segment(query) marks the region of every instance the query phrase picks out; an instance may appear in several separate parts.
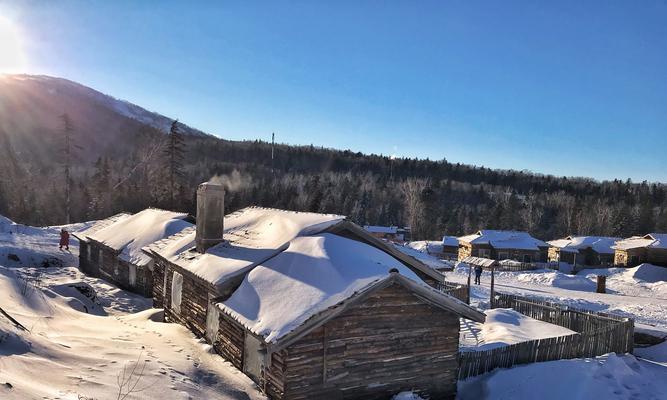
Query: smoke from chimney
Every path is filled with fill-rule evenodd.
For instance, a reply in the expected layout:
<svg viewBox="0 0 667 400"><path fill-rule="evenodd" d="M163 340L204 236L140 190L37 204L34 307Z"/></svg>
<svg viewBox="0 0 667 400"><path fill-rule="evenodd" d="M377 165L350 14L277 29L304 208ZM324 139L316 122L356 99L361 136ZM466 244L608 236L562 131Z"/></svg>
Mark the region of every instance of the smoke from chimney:
<svg viewBox="0 0 667 400"><path fill-rule="evenodd" d="M224 198L225 190L223 184L212 182L206 182L199 185L197 192L196 236L195 238L196 248L198 252L203 253L209 248L223 242L224 220Z"/></svg>

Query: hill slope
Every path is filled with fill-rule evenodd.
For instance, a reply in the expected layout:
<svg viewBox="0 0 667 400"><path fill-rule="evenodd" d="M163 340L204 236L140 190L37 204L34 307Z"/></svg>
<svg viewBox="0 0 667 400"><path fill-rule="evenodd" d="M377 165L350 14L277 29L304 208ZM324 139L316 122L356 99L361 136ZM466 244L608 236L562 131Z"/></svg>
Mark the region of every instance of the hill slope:
<svg viewBox="0 0 667 400"><path fill-rule="evenodd" d="M667 229L667 193L665 185L616 181L600 182L583 178L561 178L517 171L505 171L439 161L401 159L307 146L276 145L274 160L271 145L260 141L229 141L211 136L184 125L178 126L185 135L185 151L181 174L173 194L167 184L164 151L165 130L171 119L67 80L41 76L16 75L0 78L0 198L0 213L22 222L36 224L56 224L65 222L64 194L62 114L67 113L74 127L72 138L78 147L74 149L72 177L72 220L101 218L119 211L136 211L150 205L194 212L194 191L197 184L219 174L229 187L225 205L229 211L251 204L283 208L344 214L362 224L403 224L412 226L415 239L431 239L470 232L480 228L524 229L541 238L550 239L571 233L623 236Z"/></svg>

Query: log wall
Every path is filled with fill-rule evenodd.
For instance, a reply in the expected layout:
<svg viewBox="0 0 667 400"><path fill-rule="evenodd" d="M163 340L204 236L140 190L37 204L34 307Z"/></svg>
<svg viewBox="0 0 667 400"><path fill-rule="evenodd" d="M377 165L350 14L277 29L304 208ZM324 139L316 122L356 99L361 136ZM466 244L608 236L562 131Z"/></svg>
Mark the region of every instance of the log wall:
<svg viewBox="0 0 667 400"><path fill-rule="evenodd" d="M276 398L295 399L329 398L352 399L386 399L402 391L414 390L424 397L438 399L455 397L458 367L459 317L455 314L429 305L398 284L379 291L307 335L281 353L272 355L272 365L263 372L266 390Z"/></svg>
<svg viewBox="0 0 667 400"><path fill-rule="evenodd" d="M165 271L167 281L163 304L165 313L165 320L169 322L175 322L188 327L196 336L201 337L205 336L207 312L209 293L212 293L212 289L209 284L185 270L170 263ZM180 313L171 309L171 296L173 276L174 270L184 276L183 278Z"/></svg>
<svg viewBox="0 0 667 400"><path fill-rule="evenodd" d="M242 371L243 369L243 359L245 335L245 331L244 327L227 315L220 312L218 333L213 346L216 352L232 363L235 367Z"/></svg>

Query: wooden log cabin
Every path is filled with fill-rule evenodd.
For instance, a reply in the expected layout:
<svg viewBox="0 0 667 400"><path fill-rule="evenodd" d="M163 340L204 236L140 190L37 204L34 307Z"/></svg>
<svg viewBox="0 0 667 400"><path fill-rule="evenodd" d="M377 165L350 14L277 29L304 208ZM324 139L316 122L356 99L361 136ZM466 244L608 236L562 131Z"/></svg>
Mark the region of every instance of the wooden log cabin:
<svg viewBox="0 0 667 400"><path fill-rule="evenodd" d="M74 235L80 240L80 253L79 258L80 268L83 272L102 278L119 287L148 297L152 296L152 290L153 279L152 274L153 264L151 258L141 251L142 247L156 241L175 234L192 225L188 220L193 220L186 214L150 208L133 215L127 214L120 214L99 222L89 229Z"/></svg>
<svg viewBox="0 0 667 400"><path fill-rule="evenodd" d="M633 267L643 263L647 263L660 266L667 266L667 233L652 233L642 236L635 236L615 242L614 264L618 266Z"/></svg>
<svg viewBox="0 0 667 400"><path fill-rule="evenodd" d="M120 213L96 222L87 229L77 232L73 232L72 234L79 242L79 269L84 273L90 276L99 277L99 251L95 251L91 249L88 237L100 230L118 221L131 215L127 213Z"/></svg>
<svg viewBox="0 0 667 400"><path fill-rule="evenodd" d="M543 241L532 237L529 233L520 231L488 230L481 230L476 233L458 238L459 246L458 257L459 261L471 256L496 260L513 260L526 263L541 262L546 262L549 245Z"/></svg>
<svg viewBox="0 0 667 400"><path fill-rule="evenodd" d="M585 236L567 236L565 238L549 241L548 260L551 262L563 262L574 266L579 265L595 267L596 266L610 266L614 264L614 243L622 239L615 237Z"/></svg>
<svg viewBox="0 0 667 400"><path fill-rule="evenodd" d="M483 313L431 287L444 282L443 275L370 235L363 229L340 216L251 207L223 216L223 188L204 183L198 190L197 226L145 247L144 251L155 259L154 306L164 308L165 320L186 325L198 336L205 337L217 352L252 379L273 399L353 398L384 399L402 391L413 390L433 398L455 398L458 364L459 317L484 321Z"/></svg>

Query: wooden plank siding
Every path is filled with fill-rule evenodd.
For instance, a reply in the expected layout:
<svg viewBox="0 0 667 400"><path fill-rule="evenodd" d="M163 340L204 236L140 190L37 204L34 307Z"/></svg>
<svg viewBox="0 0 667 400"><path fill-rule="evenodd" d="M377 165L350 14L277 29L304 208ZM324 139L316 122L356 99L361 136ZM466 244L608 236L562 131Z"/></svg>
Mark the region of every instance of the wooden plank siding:
<svg viewBox="0 0 667 400"><path fill-rule="evenodd" d="M352 307L277 354L272 354L270 367L265 369L263 376L266 389L274 398L295 399L328 398L353 399L386 399L401 391L414 390L430 398L455 398L458 372L459 317L455 314L427 304L402 286L394 284L370 295L368 299Z"/></svg>
<svg viewBox="0 0 667 400"><path fill-rule="evenodd" d="M132 285L130 281L130 264L118 258L119 252L93 240L91 240L81 246L79 255L80 269L86 274L104 279L122 289L130 291L148 297L152 296L152 289L153 281L152 272L148 266L133 266L136 270L136 280Z"/></svg>
<svg viewBox="0 0 667 400"><path fill-rule="evenodd" d="M467 257L482 257L496 260L511 259L524 262L526 256L530 256L530 262L546 262L548 258L549 247L540 248L539 250L511 249L495 249L492 245L484 243L480 244L474 244L463 242L459 244L458 260L461 261Z"/></svg>
<svg viewBox="0 0 667 400"><path fill-rule="evenodd" d="M163 301L165 318L166 322L175 322L188 327L198 337L204 337L206 330L206 325L209 297L215 294L211 285L188 271L170 263L164 271L166 278L166 289L164 293ZM180 312L177 312L171 308L173 272L177 272L183 276Z"/></svg>

